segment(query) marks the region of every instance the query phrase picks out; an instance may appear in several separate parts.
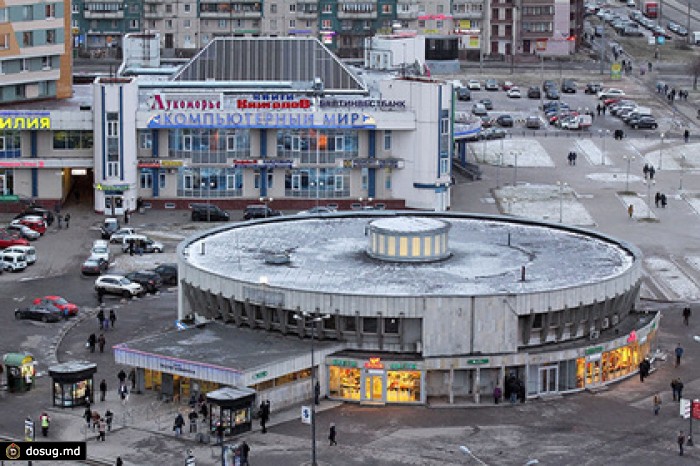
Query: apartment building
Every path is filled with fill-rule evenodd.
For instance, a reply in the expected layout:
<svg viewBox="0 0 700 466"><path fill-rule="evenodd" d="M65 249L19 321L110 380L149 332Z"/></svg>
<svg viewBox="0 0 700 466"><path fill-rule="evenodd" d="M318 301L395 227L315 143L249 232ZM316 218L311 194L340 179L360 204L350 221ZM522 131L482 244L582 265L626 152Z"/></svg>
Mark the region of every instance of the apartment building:
<svg viewBox="0 0 700 466"><path fill-rule="evenodd" d="M0 8L0 102L7 104L32 100L70 97L72 86L70 46L70 0L40 2L29 0L16 0L11 2L3 2Z"/></svg>

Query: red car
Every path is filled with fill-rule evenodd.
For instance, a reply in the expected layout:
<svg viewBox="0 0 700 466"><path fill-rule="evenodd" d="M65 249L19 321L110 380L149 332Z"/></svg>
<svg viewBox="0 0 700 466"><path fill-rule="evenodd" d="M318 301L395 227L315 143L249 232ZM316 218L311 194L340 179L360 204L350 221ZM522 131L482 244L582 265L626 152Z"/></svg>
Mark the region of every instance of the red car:
<svg viewBox="0 0 700 466"><path fill-rule="evenodd" d="M14 224L19 224L24 225L39 233L43 235L46 231L47 228L46 223L41 217L35 216L28 216L17 219L12 222Z"/></svg>
<svg viewBox="0 0 700 466"><path fill-rule="evenodd" d="M613 104L618 102L622 99L620 98L611 98L603 100L603 104L607 107L608 107Z"/></svg>
<svg viewBox="0 0 700 466"><path fill-rule="evenodd" d="M0 249L4 249L13 246L29 246L29 242L25 239L19 237L12 234L0 234Z"/></svg>
<svg viewBox="0 0 700 466"><path fill-rule="evenodd" d="M41 298L36 298L33 302L34 305L41 305L50 304L61 310L64 316L73 316L78 314L79 309L77 305L69 302L64 298L60 296L51 295L53 296L45 296Z"/></svg>

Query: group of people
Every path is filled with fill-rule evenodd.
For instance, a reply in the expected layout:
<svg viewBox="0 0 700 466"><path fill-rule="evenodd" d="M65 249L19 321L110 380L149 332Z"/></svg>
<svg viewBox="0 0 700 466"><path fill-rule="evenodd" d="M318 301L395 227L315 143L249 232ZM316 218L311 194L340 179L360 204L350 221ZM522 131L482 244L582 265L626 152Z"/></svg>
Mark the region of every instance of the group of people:
<svg viewBox="0 0 700 466"><path fill-rule="evenodd" d="M576 165L577 153L574 151L570 151L567 157L569 164L574 166Z"/></svg>
<svg viewBox="0 0 700 466"><path fill-rule="evenodd" d="M680 377L678 377L672 380L670 385L672 389L673 399L673 401L677 401L679 402L681 401L684 385L682 382Z"/></svg>
<svg viewBox="0 0 700 466"><path fill-rule="evenodd" d="M83 416L87 425L87 429L91 429L93 432L97 430L97 435L96 440L106 441L106 432L111 431L113 420L113 414L108 408L103 416L101 416L98 411L91 409L91 405L87 403Z"/></svg>
<svg viewBox="0 0 700 466"><path fill-rule="evenodd" d="M104 353L104 349L106 344L106 339L103 333L100 334L98 338L94 332L88 338L87 342L87 346L89 347L91 353L94 353L96 346L99 346L100 353Z"/></svg>
<svg viewBox="0 0 700 466"><path fill-rule="evenodd" d="M98 326L99 330L109 330L110 326L114 329L117 318L116 314L114 309L110 309L108 317L105 313L104 309L101 307L97 314Z"/></svg>
<svg viewBox="0 0 700 466"><path fill-rule="evenodd" d="M659 81L656 86L657 93L663 93L665 95L669 102L672 102L678 98L678 100L683 100L687 101L689 93L685 90L677 90L674 88L670 88L668 84L664 84Z"/></svg>
<svg viewBox="0 0 700 466"><path fill-rule="evenodd" d="M655 196L655 206L658 208L660 204L662 208L666 208L667 204L667 198L665 194L663 193L657 192Z"/></svg>
<svg viewBox="0 0 700 466"><path fill-rule="evenodd" d="M650 179L648 180L653 180L656 172L656 170L653 165L646 163L643 168L643 172L645 180Z"/></svg>
<svg viewBox="0 0 700 466"><path fill-rule="evenodd" d="M60 212L61 212L61 204L60 202L55 205L55 216L57 223L57 227L58 229L62 229L62 222L65 221L66 229L69 229L70 221L71 218L70 213L66 213L63 217Z"/></svg>

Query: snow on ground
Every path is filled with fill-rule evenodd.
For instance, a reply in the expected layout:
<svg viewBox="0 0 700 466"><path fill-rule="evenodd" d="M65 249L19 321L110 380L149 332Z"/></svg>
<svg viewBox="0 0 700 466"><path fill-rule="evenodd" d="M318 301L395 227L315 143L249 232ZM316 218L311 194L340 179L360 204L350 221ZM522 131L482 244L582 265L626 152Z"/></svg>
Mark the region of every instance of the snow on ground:
<svg viewBox="0 0 700 466"><path fill-rule="evenodd" d="M700 198L700 194L696 193L692 193L694 194L684 194L683 198L684 198L687 203L694 209L696 213L700 214Z"/></svg>
<svg viewBox="0 0 700 466"><path fill-rule="evenodd" d="M583 153L588 160L591 165L613 165L613 164L606 154L604 155L602 150L590 139L580 139L576 141L576 143L579 149L579 152Z"/></svg>
<svg viewBox="0 0 700 466"><path fill-rule="evenodd" d="M700 143L694 143L690 144L684 144L671 146L665 143L662 148L650 151L644 155L647 162L653 165L658 171L659 167L665 171L694 170L700 168Z"/></svg>
<svg viewBox="0 0 700 466"><path fill-rule="evenodd" d="M583 205L578 201L575 191L566 184L560 191L560 187L556 185L529 185L507 186L495 190L495 195L501 207L501 211L505 214L546 221L557 222L561 221L566 224L581 226L594 226L595 222Z"/></svg>
<svg viewBox="0 0 700 466"><path fill-rule="evenodd" d="M476 160L481 163L484 163L496 166L501 162L501 166L505 166L512 167L516 165L516 157L518 167L554 167L555 165L545 149L539 142L535 140L513 138L507 139L485 141L474 146Z"/></svg>
<svg viewBox="0 0 700 466"><path fill-rule="evenodd" d="M697 300L700 296L697 284L686 275L672 262L662 258L654 257L644 258L644 264L649 274L658 284L667 289L678 298L693 300Z"/></svg>
<svg viewBox="0 0 700 466"><path fill-rule="evenodd" d="M593 181L611 183L625 183L626 185L628 179L630 184L639 182L644 180L639 176L631 174L628 176L626 172L610 172L608 173L593 173L586 175L586 178Z"/></svg>
<svg viewBox="0 0 700 466"><path fill-rule="evenodd" d="M618 197L623 205L624 212L628 215L626 212L629 205L633 205L633 220L647 219L656 220L657 218L653 210L642 198L637 195L633 195L619 194Z"/></svg>

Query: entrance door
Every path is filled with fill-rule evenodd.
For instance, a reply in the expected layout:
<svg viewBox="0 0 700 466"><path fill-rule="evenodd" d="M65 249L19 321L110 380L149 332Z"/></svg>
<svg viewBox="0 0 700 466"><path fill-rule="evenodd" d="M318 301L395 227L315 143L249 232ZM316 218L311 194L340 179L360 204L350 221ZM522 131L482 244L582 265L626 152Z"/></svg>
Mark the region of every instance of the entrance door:
<svg viewBox="0 0 700 466"><path fill-rule="evenodd" d="M385 394L385 383L384 379L385 375L383 371L369 371L365 373L362 397L363 401L371 403L385 403L384 392Z"/></svg>
<svg viewBox="0 0 700 466"><path fill-rule="evenodd" d="M594 386L602 384L602 368L601 361L599 358L595 360L590 360L586 362L586 369L585 386Z"/></svg>
<svg viewBox="0 0 700 466"><path fill-rule="evenodd" d="M558 382L558 366L547 366L545 367L539 367L539 393L552 393L557 392Z"/></svg>

